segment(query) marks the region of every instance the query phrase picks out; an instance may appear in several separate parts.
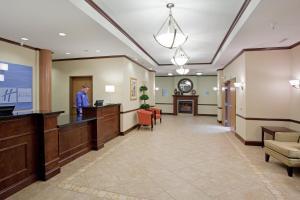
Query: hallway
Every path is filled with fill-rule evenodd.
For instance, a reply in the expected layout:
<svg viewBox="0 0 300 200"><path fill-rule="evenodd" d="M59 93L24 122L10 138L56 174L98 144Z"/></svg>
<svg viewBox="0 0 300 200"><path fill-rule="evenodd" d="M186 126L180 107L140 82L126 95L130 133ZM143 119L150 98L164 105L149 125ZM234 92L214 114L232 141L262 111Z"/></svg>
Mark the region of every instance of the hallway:
<svg viewBox="0 0 300 200"><path fill-rule="evenodd" d="M37 182L10 197L9 199L33 199L37 200L64 199L129 199L168 200L241 199L297 199L300 195L300 171L296 170L293 178L287 177L285 167L278 162L271 158L270 163L265 163L263 150L259 147L244 146L228 129L218 125L214 117L197 117L178 115L180 116L163 116L163 124L157 124L152 132L148 129L135 130L123 137L119 137L107 143L101 151L93 151L83 156L62 168L62 172L58 175L46 182Z"/></svg>

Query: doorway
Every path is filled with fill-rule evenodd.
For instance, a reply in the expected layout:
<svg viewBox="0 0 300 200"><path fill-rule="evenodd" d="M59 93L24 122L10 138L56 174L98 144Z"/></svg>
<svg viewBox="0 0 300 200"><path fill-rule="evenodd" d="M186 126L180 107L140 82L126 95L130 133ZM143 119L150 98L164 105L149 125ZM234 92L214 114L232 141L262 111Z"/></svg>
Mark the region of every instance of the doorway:
<svg viewBox="0 0 300 200"><path fill-rule="evenodd" d="M224 86L222 90L223 90L223 113L223 125L229 127L231 127L231 130L234 131L236 130L236 89L234 86L235 81L236 83L236 79L232 79L226 82L225 82Z"/></svg>
<svg viewBox="0 0 300 200"><path fill-rule="evenodd" d="M71 76L70 79L70 115L76 115L76 93L81 90L82 86L85 85L89 86L90 88L88 95L90 105L92 105L93 101L93 77L91 76Z"/></svg>

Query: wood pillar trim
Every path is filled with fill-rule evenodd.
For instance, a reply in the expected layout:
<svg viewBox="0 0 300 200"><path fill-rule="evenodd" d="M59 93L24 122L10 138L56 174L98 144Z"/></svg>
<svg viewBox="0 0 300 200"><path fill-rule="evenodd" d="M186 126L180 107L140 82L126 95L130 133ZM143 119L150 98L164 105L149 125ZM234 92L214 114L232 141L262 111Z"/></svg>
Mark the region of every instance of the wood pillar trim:
<svg viewBox="0 0 300 200"><path fill-rule="evenodd" d="M52 53L50 50L42 49L39 52L39 109L43 111L51 111L51 83L52 65Z"/></svg>

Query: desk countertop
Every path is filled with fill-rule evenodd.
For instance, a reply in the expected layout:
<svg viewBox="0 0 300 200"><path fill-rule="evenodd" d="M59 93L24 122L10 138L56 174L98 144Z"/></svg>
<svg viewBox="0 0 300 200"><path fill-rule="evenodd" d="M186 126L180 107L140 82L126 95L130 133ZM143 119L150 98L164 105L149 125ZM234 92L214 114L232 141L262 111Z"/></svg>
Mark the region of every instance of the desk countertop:
<svg viewBox="0 0 300 200"><path fill-rule="evenodd" d="M80 115L68 115L64 114L66 115L60 115L58 118L58 127L60 128L65 126L69 126L74 124L78 124L86 122L93 120L97 119L95 118L97 117L87 117Z"/></svg>

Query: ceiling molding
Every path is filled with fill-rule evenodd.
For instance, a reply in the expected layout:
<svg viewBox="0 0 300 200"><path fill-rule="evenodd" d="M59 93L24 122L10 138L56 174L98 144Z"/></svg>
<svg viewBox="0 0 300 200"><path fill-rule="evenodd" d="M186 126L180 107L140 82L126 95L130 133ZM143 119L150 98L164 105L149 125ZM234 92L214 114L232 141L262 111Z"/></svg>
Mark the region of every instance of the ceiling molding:
<svg viewBox="0 0 300 200"><path fill-rule="evenodd" d="M151 70L149 69L138 62L134 60L126 55L111 55L109 56L104 56L88 57L81 57L73 58L59 59L55 59L51 60L54 62L69 61L83 60L98 59L116 58L125 58L139 66L150 72L157 72L153 70Z"/></svg>
<svg viewBox="0 0 300 200"><path fill-rule="evenodd" d="M33 50L39 51L41 49L27 45L23 44L25 45L22 45L18 42L17 42L10 40L0 37L0 41L1 41L15 45L18 45L16 46L27 48Z"/></svg>
<svg viewBox="0 0 300 200"><path fill-rule="evenodd" d="M96 11L107 20L126 37L133 43L143 52L153 61L159 66L166 66L173 65L172 63L168 64L167 63L163 64L160 63L153 58L136 40L131 36L115 21L102 9L92 0L86 0L84 1L88 4ZM229 29L225 35L222 41L213 57L210 62L201 63L189 63L185 65L203 65L212 64L216 58L226 41L231 33L234 29L239 20L248 6L250 4L251 0L244 0L244 2L238 13L234 19Z"/></svg>
<svg viewBox="0 0 300 200"><path fill-rule="evenodd" d="M294 48L300 45L300 41L297 42L289 46L277 47L270 47L254 48L247 48L242 50L235 56L225 65L224 66L223 68L217 69L217 71L221 71L223 70L231 64L241 55L245 52L256 51L266 51L283 50L289 50Z"/></svg>

